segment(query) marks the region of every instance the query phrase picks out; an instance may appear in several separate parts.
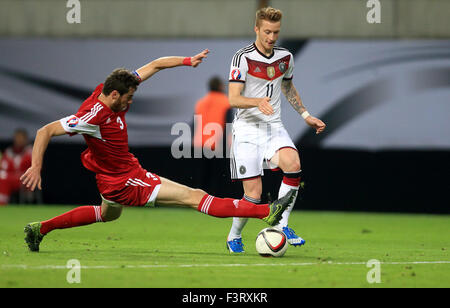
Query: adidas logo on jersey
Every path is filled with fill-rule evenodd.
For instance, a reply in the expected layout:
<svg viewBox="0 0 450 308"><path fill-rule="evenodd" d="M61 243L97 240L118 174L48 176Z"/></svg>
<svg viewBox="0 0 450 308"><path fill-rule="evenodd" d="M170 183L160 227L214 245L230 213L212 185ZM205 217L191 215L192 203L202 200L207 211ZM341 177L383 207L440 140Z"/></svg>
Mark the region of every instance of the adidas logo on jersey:
<svg viewBox="0 0 450 308"><path fill-rule="evenodd" d="M261 71L259 67L256 67L254 71L256 73L262 72Z"/></svg>

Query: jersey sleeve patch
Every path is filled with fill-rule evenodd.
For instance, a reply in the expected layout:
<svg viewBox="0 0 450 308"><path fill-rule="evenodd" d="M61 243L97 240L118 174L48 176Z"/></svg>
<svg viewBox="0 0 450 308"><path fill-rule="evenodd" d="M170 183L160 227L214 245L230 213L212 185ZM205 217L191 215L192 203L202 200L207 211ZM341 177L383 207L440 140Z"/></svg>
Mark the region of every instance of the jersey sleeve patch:
<svg viewBox="0 0 450 308"><path fill-rule="evenodd" d="M71 128L75 128L79 123L79 118L75 116L71 116L71 118L70 116L66 122L67 126Z"/></svg>
<svg viewBox="0 0 450 308"><path fill-rule="evenodd" d="M87 123L84 119L80 118L75 115L71 115L61 119L60 122L65 131L70 135L81 134L89 135L98 139L102 139L99 125L91 124Z"/></svg>
<svg viewBox="0 0 450 308"><path fill-rule="evenodd" d="M246 78L247 70L248 69L246 60L243 52L238 52L233 58L230 68L229 75L229 81L236 82L245 82Z"/></svg>
<svg viewBox="0 0 450 308"><path fill-rule="evenodd" d="M230 80L241 81L242 75L239 69L234 69L231 71Z"/></svg>

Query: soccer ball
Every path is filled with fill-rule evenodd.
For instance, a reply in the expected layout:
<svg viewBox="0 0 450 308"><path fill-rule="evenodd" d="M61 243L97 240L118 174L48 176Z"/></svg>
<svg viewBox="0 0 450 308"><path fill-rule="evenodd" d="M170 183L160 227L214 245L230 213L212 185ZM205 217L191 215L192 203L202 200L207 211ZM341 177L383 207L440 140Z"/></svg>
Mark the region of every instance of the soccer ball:
<svg viewBox="0 0 450 308"><path fill-rule="evenodd" d="M259 254L264 257L282 257L285 253L288 247L287 239L285 234L281 231L277 229L273 228L266 228L261 230L257 236L256 241L256 249Z"/></svg>

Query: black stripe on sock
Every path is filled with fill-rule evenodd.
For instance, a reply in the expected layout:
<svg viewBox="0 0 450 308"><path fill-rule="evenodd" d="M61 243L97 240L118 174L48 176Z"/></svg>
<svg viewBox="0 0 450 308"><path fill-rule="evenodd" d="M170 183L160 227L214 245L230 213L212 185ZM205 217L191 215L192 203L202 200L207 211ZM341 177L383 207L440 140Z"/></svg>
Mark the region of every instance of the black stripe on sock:
<svg viewBox="0 0 450 308"><path fill-rule="evenodd" d="M297 172L284 172L284 174L283 175L288 178L297 178L301 177L302 170L301 172L301 170Z"/></svg>

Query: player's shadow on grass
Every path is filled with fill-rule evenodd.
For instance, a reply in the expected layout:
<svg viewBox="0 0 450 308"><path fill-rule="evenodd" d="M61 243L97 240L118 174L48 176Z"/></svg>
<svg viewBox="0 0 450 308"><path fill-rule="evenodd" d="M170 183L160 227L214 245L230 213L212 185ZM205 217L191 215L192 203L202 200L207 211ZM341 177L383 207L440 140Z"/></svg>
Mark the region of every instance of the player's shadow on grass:
<svg viewBox="0 0 450 308"><path fill-rule="evenodd" d="M210 252L190 251L176 251L164 250L150 251L149 254L169 255L173 256L188 255L209 256L217 256L222 257L225 255L229 255L228 250L227 252L224 248L224 251Z"/></svg>
<svg viewBox="0 0 450 308"><path fill-rule="evenodd" d="M317 256L308 256L288 254L280 258L268 257L263 257L259 256L257 252L248 252L236 254L232 254L224 249L223 251L211 252L205 252L193 251L189 252L185 251L175 251L158 250L157 252L153 251L149 254L161 254L173 256L188 255L209 256L214 257L216 256L221 258L225 257L236 258L248 258L259 257L263 260L268 260L272 259L281 260L286 260L298 262L307 262L316 263L332 261L339 261L335 259L327 257L322 258Z"/></svg>
<svg viewBox="0 0 450 308"><path fill-rule="evenodd" d="M38 254L53 255L60 254L64 255L69 252L73 253L77 251L81 253L86 257L86 254L90 254L98 256L104 254L109 255L113 252L123 258L141 258L146 257L173 258L191 256L218 258L227 257L229 262L235 258L241 260L245 259L259 257L261 261L268 260L276 260L280 263L292 262L299 263L317 263L338 262L342 262L349 261L338 257L329 256L307 255L303 255L299 249L297 253L295 248L291 247L289 251L282 258L266 257L260 257L256 251L250 251L240 254L231 254L225 249L213 252L191 251L179 251L155 249L148 250L124 248L113 248L109 249L101 248L95 248L71 250L60 250L42 249Z"/></svg>

